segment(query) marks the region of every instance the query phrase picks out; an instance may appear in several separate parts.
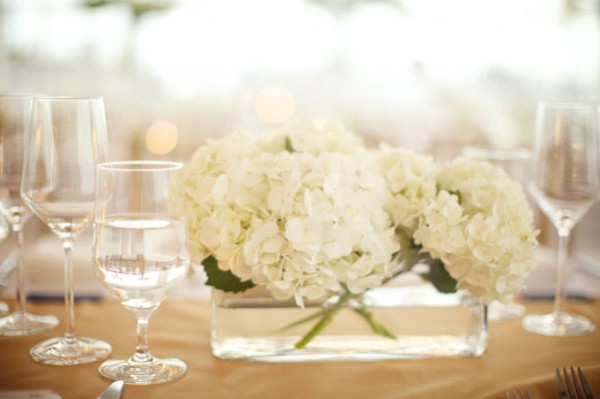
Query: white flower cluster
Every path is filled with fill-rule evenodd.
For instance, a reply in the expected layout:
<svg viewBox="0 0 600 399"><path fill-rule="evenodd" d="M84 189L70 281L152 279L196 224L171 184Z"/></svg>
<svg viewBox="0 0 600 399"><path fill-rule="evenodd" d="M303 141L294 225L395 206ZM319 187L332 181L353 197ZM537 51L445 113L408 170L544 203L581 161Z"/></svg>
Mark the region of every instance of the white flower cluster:
<svg viewBox="0 0 600 399"><path fill-rule="evenodd" d="M405 150L383 146L378 150L366 150L358 136L333 123L308 123L288 126L270 135L255 138L238 135L210 142L197 150L191 161L172 183L172 209L187 220L188 246L194 262L199 263L209 256L216 258L220 269L230 271L241 279L265 286L277 299L294 298L301 306L307 300L320 298L344 288L356 294L380 285L392 274L393 255L408 245L419 245L434 258L442 260L451 276L458 281L458 285L486 298L506 300L521 288L523 280L534 266L533 251L536 244L532 216L520 187L498 168L486 163L459 160L438 168L431 158Z"/></svg>
<svg viewBox="0 0 600 399"><path fill-rule="evenodd" d="M409 237L413 234L424 209L436 195L436 189L435 178L436 168L432 158L418 154L414 152L399 148L393 148L383 145L380 149L380 167L388 183L392 198L385 206L386 211L390 214L395 225L401 227Z"/></svg>
<svg viewBox="0 0 600 399"><path fill-rule="evenodd" d="M293 298L301 305L305 299L315 299L340 290L342 285L355 294L380 285L387 275L392 256L399 248L390 218L384 207L391 197L385 180L379 172L376 155L364 149L356 137L334 126L297 129L256 140L237 135L227 139L212 142L199 149L172 186L176 192L174 208L187 219L189 247L194 261L199 262L210 255L215 257L221 269L230 270L239 277L267 287L276 298ZM286 136L295 150L299 147L306 152L289 152L283 150Z"/></svg>
<svg viewBox="0 0 600 399"><path fill-rule="evenodd" d="M434 257L441 259L450 275L458 281L458 287L466 289L489 300L496 299L506 302L522 288L523 280L535 266L533 252L537 244L536 237L537 232L532 229L533 217L521 188L501 169L488 163L460 158L439 168L437 176L438 193L434 200L425 208L417 230L414 235L415 241Z"/></svg>

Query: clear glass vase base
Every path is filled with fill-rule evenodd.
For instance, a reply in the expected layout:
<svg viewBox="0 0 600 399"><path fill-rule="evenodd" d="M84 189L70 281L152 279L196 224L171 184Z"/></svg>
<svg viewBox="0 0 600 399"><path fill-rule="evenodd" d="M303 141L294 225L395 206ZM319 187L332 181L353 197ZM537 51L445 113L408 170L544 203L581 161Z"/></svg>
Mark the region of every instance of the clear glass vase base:
<svg viewBox="0 0 600 399"><path fill-rule="evenodd" d="M131 359L111 359L104 362L99 368L99 373L104 377L113 380L123 380L125 384L136 385L144 385L157 384L169 382L179 379L186 373L187 367L183 361L175 358L160 358L162 359L153 358L152 362L144 363L136 362Z"/></svg>
<svg viewBox="0 0 600 399"><path fill-rule="evenodd" d="M28 336L41 334L49 331L55 328L60 324L56 317L49 315L36 315L21 311L17 311L4 317L0 318L0 336Z"/></svg>
<svg viewBox="0 0 600 399"><path fill-rule="evenodd" d="M42 342L33 347L30 351L30 355L36 362L54 365L74 365L90 363L104 359L112 352L112 348L110 344L100 340L89 338L78 337L74 338L58 337L60 338L52 338Z"/></svg>
<svg viewBox="0 0 600 399"><path fill-rule="evenodd" d="M308 332L322 321L322 314L335 307L339 297L333 296L321 302L314 301L301 308L292 301L283 301L272 298L268 292L253 290L236 294L213 291L211 350L220 359L274 362L353 361L461 357L476 357L483 354L487 345L487 309L482 301L463 292L452 294L440 294L428 283L419 287L403 286L386 286L372 289L362 295L359 301L351 301L337 309L335 316L310 338L306 340ZM388 332L384 334L375 332L369 322Z"/></svg>
<svg viewBox="0 0 600 399"><path fill-rule="evenodd" d="M226 360L240 360L283 363L288 362L337 361L371 361L404 359L463 357L477 357L483 354L485 346L474 346L473 342L450 336L437 336L433 337L413 336L398 337L396 340L375 338L370 336L345 336L341 337L327 336L316 338L307 347L300 349L291 349L300 337L287 339L266 337L259 339L229 339L212 344L212 352L216 357Z"/></svg>
<svg viewBox="0 0 600 399"><path fill-rule="evenodd" d="M525 330L537 334L548 336L577 336L591 334L595 329L595 325L588 319L582 316L571 314L564 312L559 313L539 314L532 314L525 316L522 320L522 325Z"/></svg>

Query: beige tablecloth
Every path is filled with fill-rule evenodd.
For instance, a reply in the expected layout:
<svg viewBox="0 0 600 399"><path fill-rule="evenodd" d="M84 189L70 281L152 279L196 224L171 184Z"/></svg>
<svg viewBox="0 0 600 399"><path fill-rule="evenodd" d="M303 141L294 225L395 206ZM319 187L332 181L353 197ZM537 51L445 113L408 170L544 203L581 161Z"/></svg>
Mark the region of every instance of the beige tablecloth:
<svg viewBox="0 0 600 399"><path fill-rule="evenodd" d="M529 388L536 398L557 398L553 371L556 366L580 365L589 377L594 392L600 399L600 330L583 337L561 338L537 336L524 331L517 320L491 323L488 349L481 358L469 358L383 361L379 362L338 362L279 364L222 361L211 356L209 344L209 303L201 300L168 299L150 320L150 348L155 355L180 357L188 364L188 374L177 382L153 386L126 386L123 398L379 398L502 398L505 391L511 387ZM27 352L33 345L44 339L61 333L60 328L52 333L34 337L0 338L0 390L15 389L50 389L64 398L95 398L108 383L97 372L98 363L67 367L40 365L31 360ZM132 353L135 343L135 324L132 316L111 298L97 302L78 302L76 306L76 328L78 335L100 338L113 344L113 357L126 357ZM569 302L568 307L591 318L600 326L600 300L588 302ZM63 315L63 304L59 302L33 302L29 308L33 313ZM524 302L529 311L549 311L552 303L544 301Z"/></svg>

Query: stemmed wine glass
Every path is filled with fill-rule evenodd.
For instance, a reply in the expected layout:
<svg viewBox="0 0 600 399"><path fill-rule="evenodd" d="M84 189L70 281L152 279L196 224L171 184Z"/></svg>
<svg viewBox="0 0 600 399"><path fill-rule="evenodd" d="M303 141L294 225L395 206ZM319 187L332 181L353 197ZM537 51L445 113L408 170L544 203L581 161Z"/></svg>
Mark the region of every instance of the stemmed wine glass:
<svg viewBox="0 0 600 399"><path fill-rule="evenodd" d="M587 334L595 330L595 325L587 318L567 312L564 307L565 293L564 285L570 233L572 229L590 208L600 192L600 157L598 143L599 135L595 125L594 110L592 106L578 103L539 103L537 110L537 115L531 180L529 186L530 191L543 212L549 217L558 232L557 275L554 308L552 313L526 315L522 321L523 328L531 332L551 336L570 336Z"/></svg>
<svg viewBox="0 0 600 399"><path fill-rule="evenodd" d="M29 353L36 362L58 365L72 365L93 362L104 358L113 350L108 343L96 339L75 337L73 271L71 255L75 239L90 224L94 208L95 192L95 169L97 164L105 160L107 155L107 132L103 98L41 97L36 97L33 102L31 120L27 137L21 196L37 216L61 239L65 254L65 336L45 340L32 348Z"/></svg>
<svg viewBox="0 0 600 399"><path fill-rule="evenodd" d="M0 96L0 208L3 217L7 220L16 236L17 242L15 252L17 275L17 298L15 310L10 314L0 319L0 336L26 336L42 333L52 329L58 325L58 318L48 315L35 315L27 312L26 308L27 290L27 272L22 259L22 249L24 238L24 227L31 214L23 202L20 196L26 127L29 121L34 94L10 94Z"/></svg>
<svg viewBox="0 0 600 399"><path fill-rule="evenodd" d="M156 358L148 351L147 332L149 318L176 285L186 278L191 263L185 244L186 237L184 220L170 215L169 208L169 183L171 176L181 168L182 164L169 162L130 161L126 162L105 163L98 166L96 203L94 229L93 259L96 276L137 319L137 344L135 354L127 359L109 359L100 366L99 373L105 377L115 380L123 380L128 384L144 385L168 382L181 377L186 371L186 363L174 358Z"/></svg>

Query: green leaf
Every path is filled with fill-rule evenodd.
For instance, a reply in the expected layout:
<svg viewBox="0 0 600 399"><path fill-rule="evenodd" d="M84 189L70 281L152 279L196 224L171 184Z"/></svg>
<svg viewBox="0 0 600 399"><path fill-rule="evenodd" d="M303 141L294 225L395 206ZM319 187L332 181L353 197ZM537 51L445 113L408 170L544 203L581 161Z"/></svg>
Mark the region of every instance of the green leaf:
<svg viewBox="0 0 600 399"><path fill-rule="evenodd" d="M294 148L290 138L289 136L285 136L285 150L290 153L292 153L296 152L295 148Z"/></svg>
<svg viewBox="0 0 600 399"><path fill-rule="evenodd" d="M456 292L457 288L457 281L451 277L447 270L446 270L442 261L438 260L431 259L428 263L430 268L428 272L419 274L421 277L426 280L431 282L438 291L442 293L452 293Z"/></svg>
<svg viewBox="0 0 600 399"><path fill-rule="evenodd" d="M115 2L114 0L88 0L83 4L87 7L92 8L96 8L108 5Z"/></svg>
<svg viewBox="0 0 600 399"><path fill-rule="evenodd" d="M243 281L230 271L224 271L219 269L217 260L212 256L208 256L202 263L208 279L206 284L220 290L227 292L234 292L232 293L242 292L255 286L251 280Z"/></svg>
<svg viewBox="0 0 600 399"><path fill-rule="evenodd" d="M399 241L401 250L414 247L414 243L412 239L408 233L400 226L396 226L395 232Z"/></svg>
<svg viewBox="0 0 600 399"><path fill-rule="evenodd" d="M458 197L458 204L461 205L462 205L462 195L460 191L458 190L451 190L450 189L449 194L454 195Z"/></svg>

